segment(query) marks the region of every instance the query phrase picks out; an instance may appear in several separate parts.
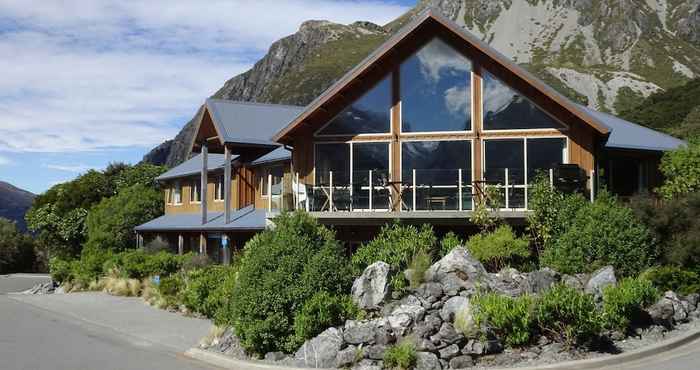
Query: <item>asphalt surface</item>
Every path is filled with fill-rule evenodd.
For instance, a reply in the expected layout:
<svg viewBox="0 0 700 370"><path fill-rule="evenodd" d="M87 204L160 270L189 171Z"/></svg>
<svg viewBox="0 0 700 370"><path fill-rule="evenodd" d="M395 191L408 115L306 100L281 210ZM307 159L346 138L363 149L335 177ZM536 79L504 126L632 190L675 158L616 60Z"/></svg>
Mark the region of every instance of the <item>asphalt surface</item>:
<svg viewBox="0 0 700 370"><path fill-rule="evenodd" d="M114 307L120 322L95 322L91 320L110 315L96 314L85 317L88 310L104 311L106 306L83 307L82 311L67 305L49 304L39 305L35 302L57 302L50 299L61 295L45 296L25 296L3 295L8 292L28 289L38 281L25 277L0 277L0 370L42 370L46 369L67 370L97 369L102 370L147 369L151 370L192 369L217 369L209 365L184 357L180 348L185 345L178 337L167 334L179 330L165 326L176 323L168 312L159 312L165 319L159 321L157 311L134 300L124 300L129 304ZM144 327L139 331L133 330L150 320L150 327ZM155 311L144 317L139 308ZM77 294L77 304L83 303ZM143 335L144 331L151 331L151 335ZM155 341L165 338L165 344ZM128 306L134 306L128 310L124 308ZM186 326L184 331L192 330ZM65 309L74 309L66 313ZM197 337L191 337L195 342ZM107 300L107 304L114 303Z"/></svg>

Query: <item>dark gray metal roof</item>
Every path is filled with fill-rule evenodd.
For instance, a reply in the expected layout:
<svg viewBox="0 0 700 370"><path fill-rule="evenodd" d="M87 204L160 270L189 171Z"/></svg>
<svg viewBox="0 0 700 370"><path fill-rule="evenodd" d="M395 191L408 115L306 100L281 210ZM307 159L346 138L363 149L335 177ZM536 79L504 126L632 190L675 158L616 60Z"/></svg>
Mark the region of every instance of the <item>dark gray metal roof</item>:
<svg viewBox="0 0 700 370"><path fill-rule="evenodd" d="M266 211L262 209L256 209L252 206L233 211L231 215L231 222L226 225L223 212L209 213L207 217L208 222L202 226L201 221L201 213L194 213L172 214L164 215L134 228L137 232L158 231L255 231L265 229L267 220Z"/></svg>
<svg viewBox="0 0 700 370"><path fill-rule="evenodd" d="M261 145L278 146L279 144L272 141L272 136L295 118L304 108L296 106L242 102L210 98L206 102L207 108L218 131L226 143L235 143L249 145Z"/></svg>
<svg viewBox="0 0 700 370"><path fill-rule="evenodd" d="M589 114L595 116L599 121L607 126L610 130L610 135L604 147L614 149L627 149L657 151L665 151L677 149L687 143L682 140L671 136L637 124L627 121L615 116L601 112L585 106L579 105L581 109L585 110Z"/></svg>
<svg viewBox="0 0 700 370"><path fill-rule="evenodd" d="M258 165L280 161L288 160L291 159L291 152L283 147L278 147L278 148L267 154L263 156L256 159L249 164L253 165Z"/></svg>
<svg viewBox="0 0 700 370"><path fill-rule="evenodd" d="M202 163L201 154L197 154L196 156L169 170L155 179L160 181L189 176L201 173ZM225 163L223 154L208 153L208 169L210 173L224 168ZM233 155L231 160L234 160L239 156Z"/></svg>

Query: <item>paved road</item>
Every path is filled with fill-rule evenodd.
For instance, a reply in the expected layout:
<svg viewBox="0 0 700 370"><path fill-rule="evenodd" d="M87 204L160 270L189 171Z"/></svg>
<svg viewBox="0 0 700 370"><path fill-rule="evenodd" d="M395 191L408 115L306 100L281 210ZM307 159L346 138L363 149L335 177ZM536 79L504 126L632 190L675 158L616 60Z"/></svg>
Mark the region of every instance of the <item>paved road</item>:
<svg viewBox="0 0 700 370"><path fill-rule="evenodd" d="M166 326L174 321L168 312L160 312L165 319L162 326L158 321L145 328L144 320L153 320L159 313L137 301L125 300L124 306L114 305L115 319L101 323L93 322L99 315L85 315L90 308L77 309L52 299L61 295L45 296L10 296L1 294L12 288L26 289L34 285L25 280L11 281L17 278L0 277L0 346L0 368L4 370L42 370L46 369L69 370L96 369L113 370L142 369L156 370L189 369L216 369L206 364L186 358L180 354L185 343L178 336L168 334L178 330ZM78 305L101 295L73 295ZM206 331L206 326L195 320L195 326L201 326L201 330ZM92 308L96 311L105 310L104 305ZM143 335L143 329L152 331L150 335ZM144 325L141 331L133 330L140 325ZM107 298L106 305L115 303ZM164 344L153 340L164 339ZM61 311L73 308L73 312ZM185 327L184 331L189 331L192 327ZM142 313L138 308L146 308Z"/></svg>

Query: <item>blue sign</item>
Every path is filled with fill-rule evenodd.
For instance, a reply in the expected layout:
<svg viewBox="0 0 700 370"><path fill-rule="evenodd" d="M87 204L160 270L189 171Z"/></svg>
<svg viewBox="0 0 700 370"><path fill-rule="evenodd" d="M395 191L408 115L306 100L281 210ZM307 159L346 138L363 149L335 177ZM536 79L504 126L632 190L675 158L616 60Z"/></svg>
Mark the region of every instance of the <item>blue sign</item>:
<svg viewBox="0 0 700 370"><path fill-rule="evenodd" d="M152 277L152 281L154 284L158 286L160 283L160 276L158 275L156 275Z"/></svg>

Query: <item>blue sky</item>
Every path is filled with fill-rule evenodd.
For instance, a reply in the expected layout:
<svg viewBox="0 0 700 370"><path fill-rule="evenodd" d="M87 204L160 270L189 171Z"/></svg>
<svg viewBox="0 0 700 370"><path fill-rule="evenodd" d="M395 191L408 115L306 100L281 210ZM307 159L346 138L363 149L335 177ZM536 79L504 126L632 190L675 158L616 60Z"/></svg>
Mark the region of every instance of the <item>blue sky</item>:
<svg viewBox="0 0 700 370"><path fill-rule="evenodd" d="M417 1L395 0L209 0L204 7L199 1L117 1L95 0L75 1L43 0L31 5L25 0L3 0L0 4L0 144L0 179L39 194L53 185L68 180L92 168L101 169L111 162L119 161L135 163L152 147L174 136L205 99L219 88L227 79L246 70L263 55L272 42L297 30L302 21L313 19L326 19L341 23L365 20L385 24L410 8Z"/></svg>

